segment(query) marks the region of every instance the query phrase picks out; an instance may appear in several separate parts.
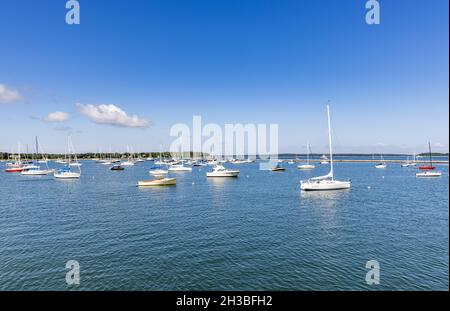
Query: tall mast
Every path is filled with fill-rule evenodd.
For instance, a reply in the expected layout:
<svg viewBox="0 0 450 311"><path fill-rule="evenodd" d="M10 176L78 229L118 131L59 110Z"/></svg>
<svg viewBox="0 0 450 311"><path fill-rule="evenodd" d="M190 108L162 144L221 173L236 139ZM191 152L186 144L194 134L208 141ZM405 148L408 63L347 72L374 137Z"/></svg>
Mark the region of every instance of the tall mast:
<svg viewBox="0 0 450 311"><path fill-rule="evenodd" d="M307 142L307 164L309 164L309 151L310 153L309 148L309 142Z"/></svg>
<svg viewBox="0 0 450 311"><path fill-rule="evenodd" d="M332 143L331 130L330 111L329 104L327 104L327 108L328 124L329 143L330 162L331 168L330 172L332 180L334 180L333 166L333 162Z"/></svg>
<svg viewBox="0 0 450 311"><path fill-rule="evenodd" d="M431 146L430 142L428 143L429 147L429 152L430 166L432 166L432 157L431 150Z"/></svg>
<svg viewBox="0 0 450 311"><path fill-rule="evenodd" d="M37 136L36 135L35 139L36 151L36 158L39 153L38 140Z"/></svg>

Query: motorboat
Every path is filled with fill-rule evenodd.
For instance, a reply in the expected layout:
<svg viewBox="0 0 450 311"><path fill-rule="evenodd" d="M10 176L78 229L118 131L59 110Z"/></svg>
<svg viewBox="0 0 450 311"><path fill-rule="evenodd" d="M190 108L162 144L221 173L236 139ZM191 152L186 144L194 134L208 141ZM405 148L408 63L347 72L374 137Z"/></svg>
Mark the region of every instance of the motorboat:
<svg viewBox="0 0 450 311"><path fill-rule="evenodd" d="M125 168L119 164L114 164L110 169L110 170L115 171L121 171L125 170Z"/></svg>
<svg viewBox="0 0 450 311"><path fill-rule="evenodd" d="M221 165L216 165L213 169L212 171L206 173L206 176L209 177L236 177L239 175L240 171L238 170L230 170Z"/></svg>

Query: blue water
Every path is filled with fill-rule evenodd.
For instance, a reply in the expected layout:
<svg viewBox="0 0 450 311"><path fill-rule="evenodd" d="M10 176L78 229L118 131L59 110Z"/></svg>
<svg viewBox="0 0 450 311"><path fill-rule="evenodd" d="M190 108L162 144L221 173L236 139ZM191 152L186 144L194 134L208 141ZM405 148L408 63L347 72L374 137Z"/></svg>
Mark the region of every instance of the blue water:
<svg viewBox="0 0 450 311"><path fill-rule="evenodd" d="M312 172L297 171L295 165L283 164L289 169L284 172L259 171L257 163L239 165L240 177L236 179L208 179L204 176L208 168L194 168L192 173L177 173L177 187L139 189L135 185L138 180L147 179L151 163L141 163L122 172L114 172L102 165L85 161L82 167L82 179L73 181L55 180L51 177L27 177L3 172L4 163L0 165L0 290L397 290L449 290L449 233L448 166L438 166L444 173L439 179L416 179L414 168L401 168L399 164L390 164L386 170L376 170L371 163L336 163L337 178L352 180L352 189L348 191L319 193L300 193L298 180L326 173L329 167L321 164ZM66 261L74 259L81 265L81 281L79 286L70 286L65 283ZM365 283L367 260L377 260L380 264L380 284L370 286Z"/></svg>

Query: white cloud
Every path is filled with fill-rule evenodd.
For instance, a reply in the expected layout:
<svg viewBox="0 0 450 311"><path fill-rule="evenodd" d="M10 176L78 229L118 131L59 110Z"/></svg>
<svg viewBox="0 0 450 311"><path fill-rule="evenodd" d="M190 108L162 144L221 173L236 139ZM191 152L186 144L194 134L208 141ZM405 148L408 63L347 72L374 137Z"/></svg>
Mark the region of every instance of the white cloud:
<svg viewBox="0 0 450 311"><path fill-rule="evenodd" d="M58 112L53 112L48 114L44 119L45 122L63 122L68 120L69 118L69 114L65 112L56 111Z"/></svg>
<svg viewBox="0 0 450 311"><path fill-rule="evenodd" d="M10 88L3 84L0 84L0 103L7 104L8 104L21 100L22 98L21 94L17 90Z"/></svg>
<svg viewBox="0 0 450 311"><path fill-rule="evenodd" d="M121 108L111 104L94 105L88 104L89 105L84 105L80 103L76 103L80 113L84 115L94 122L98 124L107 124L116 126L136 128L142 128L149 127L151 123L148 119L142 118L136 115L128 116L126 112L121 109Z"/></svg>

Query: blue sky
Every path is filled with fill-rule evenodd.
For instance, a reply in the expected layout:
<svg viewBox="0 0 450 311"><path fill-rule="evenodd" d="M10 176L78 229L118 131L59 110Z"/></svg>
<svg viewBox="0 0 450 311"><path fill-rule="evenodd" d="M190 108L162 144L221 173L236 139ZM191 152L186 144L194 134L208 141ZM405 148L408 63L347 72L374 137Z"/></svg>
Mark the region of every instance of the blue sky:
<svg viewBox="0 0 450 311"><path fill-rule="evenodd" d="M325 103L331 99L336 152L418 152L426 150L428 140L432 141L435 151L448 151L449 75L448 0L417 1L409 0L381 1L381 25L365 24L365 0L278 0L229 0L225 1L203 0L188 1L176 0L121 1L79 0L81 8L81 25L65 24L65 1L0 0L0 151L11 151L19 142L32 144L36 134L47 152L63 152L66 134L71 133L77 151L126 150L126 145L133 146L135 151L158 150L161 143L167 147L172 140L168 129L177 122L192 124L192 115L201 115L205 123L279 123L279 148L281 152L304 152L306 142L310 141L312 152L324 152L327 146ZM127 115L114 125L94 123L98 105L112 105L105 108L118 107ZM63 111L65 115L47 115Z"/></svg>

